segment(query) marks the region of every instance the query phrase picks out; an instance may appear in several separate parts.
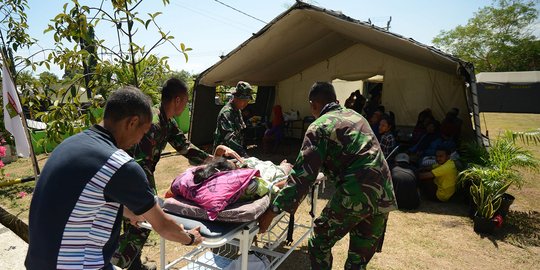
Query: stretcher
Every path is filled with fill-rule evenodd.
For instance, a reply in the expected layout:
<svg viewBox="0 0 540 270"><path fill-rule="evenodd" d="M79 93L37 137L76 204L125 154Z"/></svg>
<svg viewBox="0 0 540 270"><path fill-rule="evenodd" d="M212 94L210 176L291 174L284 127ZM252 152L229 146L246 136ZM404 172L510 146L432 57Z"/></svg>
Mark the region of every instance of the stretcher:
<svg viewBox="0 0 540 270"><path fill-rule="evenodd" d="M264 269L276 269L295 249L304 239L312 233L318 193L319 184L315 184L312 189L308 198L311 204L310 219L303 223L295 222L294 216L284 212L276 216L265 234L258 234L259 229L257 220L240 223L229 223L196 219L179 216L173 213L165 213L179 224L183 224L184 228L188 230L199 226L201 234L206 238L204 242L187 253L166 264L166 257L165 239L160 236L160 269L170 269L177 264L182 263L186 264L183 269L225 269L233 262L241 267L235 269L248 270L249 266L250 254L259 257L264 264ZM286 241L290 248L283 252L275 250ZM294 241L291 234L298 229L303 229L300 235ZM153 229L149 223L140 223L142 228Z"/></svg>

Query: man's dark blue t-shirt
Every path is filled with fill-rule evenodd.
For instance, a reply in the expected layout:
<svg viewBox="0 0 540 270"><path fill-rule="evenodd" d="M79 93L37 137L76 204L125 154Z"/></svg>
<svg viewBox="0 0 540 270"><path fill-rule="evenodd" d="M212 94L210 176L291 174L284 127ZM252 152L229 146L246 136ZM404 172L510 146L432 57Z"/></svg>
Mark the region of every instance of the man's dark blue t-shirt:
<svg viewBox="0 0 540 270"><path fill-rule="evenodd" d="M118 241L121 219L124 205L138 215L145 213L155 205L154 197L143 170L133 159L122 150L117 149L113 136L103 127L96 125L90 129L66 139L52 153L43 169L36 186L31 203L29 219L29 247L25 263L27 269L112 269L110 262Z"/></svg>

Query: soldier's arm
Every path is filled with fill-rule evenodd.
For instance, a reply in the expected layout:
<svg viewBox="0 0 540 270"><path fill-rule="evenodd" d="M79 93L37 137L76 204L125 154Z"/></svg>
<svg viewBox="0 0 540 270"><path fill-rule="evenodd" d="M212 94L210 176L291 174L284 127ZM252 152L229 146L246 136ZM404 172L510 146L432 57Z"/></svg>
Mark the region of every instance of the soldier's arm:
<svg viewBox="0 0 540 270"><path fill-rule="evenodd" d="M286 186L278 194L273 203L275 205L280 209L287 212L294 213L302 201L309 192L311 186L315 183L317 176L326 157L327 151L327 140L323 133L323 131L316 126L310 126L304 138L304 141Z"/></svg>
<svg viewBox="0 0 540 270"><path fill-rule="evenodd" d="M152 158L154 147L153 138L148 134L152 134L156 128L152 123L151 129L152 133L150 131L142 137L138 144L134 145L131 149L127 150L127 153L134 158L134 159L143 169L147 175L152 174L151 170L148 166L149 162L148 160Z"/></svg>
<svg viewBox="0 0 540 270"><path fill-rule="evenodd" d="M171 119L171 123L169 125L169 137L166 139L177 152L185 157L189 160L191 164L195 165L199 165L205 162L205 160L210 159L211 155L200 149L189 141L183 133L177 126L175 121Z"/></svg>

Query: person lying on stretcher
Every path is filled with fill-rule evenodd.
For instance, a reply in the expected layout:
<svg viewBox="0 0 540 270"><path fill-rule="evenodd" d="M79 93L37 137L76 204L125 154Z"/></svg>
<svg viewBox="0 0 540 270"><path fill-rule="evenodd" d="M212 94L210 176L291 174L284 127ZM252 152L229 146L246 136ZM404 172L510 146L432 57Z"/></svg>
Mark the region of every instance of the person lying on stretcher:
<svg viewBox="0 0 540 270"><path fill-rule="evenodd" d="M244 160L239 169L235 163L229 161L223 158L219 157L213 160L209 163L201 166L191 168L174 179L169 190L165 193L165 198L178 196L196 203L207 211L209 220L215 220L219 212L223 210L227 206L238 201L251 201L271 193L275 193L285 185L287 177L293 166L284 160L278 167L270 162L264 162L252 157Z"/></svg>

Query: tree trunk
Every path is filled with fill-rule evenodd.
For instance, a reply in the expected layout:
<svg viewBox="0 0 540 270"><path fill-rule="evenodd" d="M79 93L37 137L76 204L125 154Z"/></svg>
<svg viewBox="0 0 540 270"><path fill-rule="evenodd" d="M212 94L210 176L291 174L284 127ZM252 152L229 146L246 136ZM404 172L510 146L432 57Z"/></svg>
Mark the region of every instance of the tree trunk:
<svg viewBox="0 0 540 270"><path fill-rule="evenodd" d="M28 225L21 220L17 217L8 212L1 207L0 208L0 223L9 229L27 243L29 242L28 237L29 239L29 232Z"/></svg>

